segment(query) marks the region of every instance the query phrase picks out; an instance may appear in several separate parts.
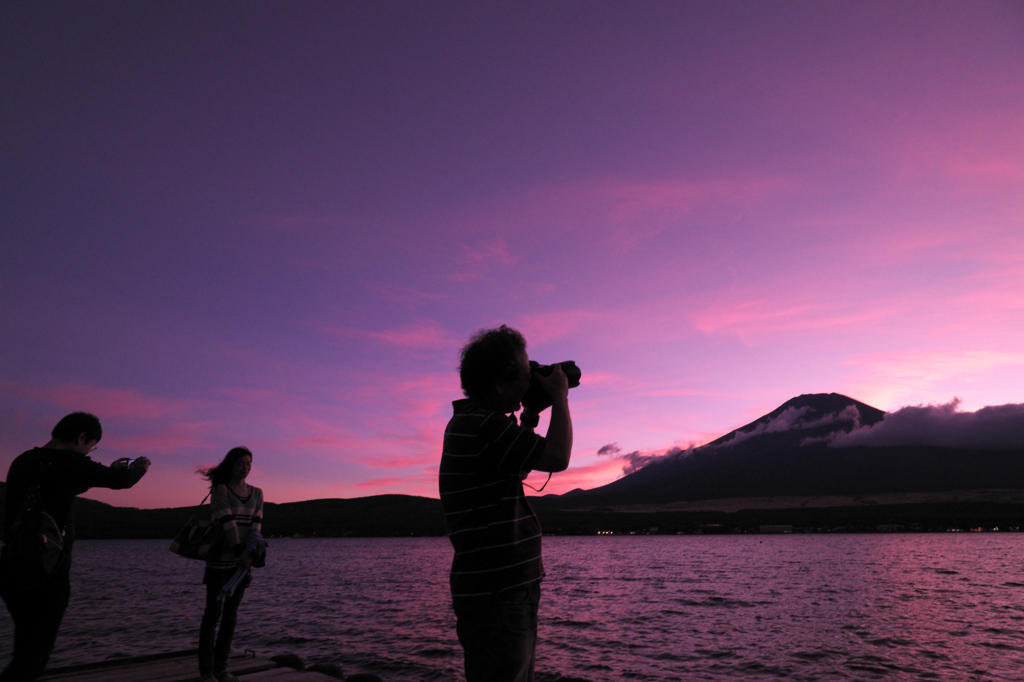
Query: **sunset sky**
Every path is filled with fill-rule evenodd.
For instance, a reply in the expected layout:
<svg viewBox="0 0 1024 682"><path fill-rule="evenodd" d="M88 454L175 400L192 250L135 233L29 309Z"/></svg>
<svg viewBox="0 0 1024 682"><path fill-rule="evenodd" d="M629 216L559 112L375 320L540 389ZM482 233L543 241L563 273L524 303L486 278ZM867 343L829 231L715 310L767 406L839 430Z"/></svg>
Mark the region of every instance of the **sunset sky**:
<svg viewBox="0 0 1024 682"><path fill-rule="evenodd" d="M112 504L151 507L197 504L206 491L194 470L242 443L255 452L251 481L273 502L400 493L436 497L442 433L459 392L458 349L475 330L507 323L525 333L530 356L543 363L572 359L583 369L583 384L569 393L576 438L571 468L554 476L545 493L599 486L621 476L623 460L596 454L601 447L652 454L713 439L804 393L839 392L884 410L961 399L960 410L1024 402L1024 6L1017 2L617 2L4 2L0 17L0 470L22 451L45 442L56 420L74 409L95 412L106 429L95 459L148 455L151 473L131 491L87 494Z"/></svg>

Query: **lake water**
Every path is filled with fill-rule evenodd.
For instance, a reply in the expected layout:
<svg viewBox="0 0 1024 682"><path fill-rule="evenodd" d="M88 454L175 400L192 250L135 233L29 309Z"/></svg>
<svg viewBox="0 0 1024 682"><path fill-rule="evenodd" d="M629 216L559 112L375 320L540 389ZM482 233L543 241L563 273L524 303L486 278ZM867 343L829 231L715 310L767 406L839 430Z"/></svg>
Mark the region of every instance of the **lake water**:
<svg viewBox="0 0 1024 682"><path fill-rule="evenodd" d="M548 537L544 539L546 574L541 605L537 680L696 680L771 679L814 680L935 679L1018 680L1024 678L1024 533L975 534ZM258 570L240 611L236 650L251 649L262 657L291 651L309 662L339 662L346 674L371 671L389 682L461 679L461 653L448 600L447 569L453 552L445 538L408 539L271 539L267 568ZM202 565L168 553L167 541L80 541L76 544L71 603L50 665L97 661L111 655L132 655L194 648L203 604ZM10 657L11 622L0 616L0 665Z"/></svg>

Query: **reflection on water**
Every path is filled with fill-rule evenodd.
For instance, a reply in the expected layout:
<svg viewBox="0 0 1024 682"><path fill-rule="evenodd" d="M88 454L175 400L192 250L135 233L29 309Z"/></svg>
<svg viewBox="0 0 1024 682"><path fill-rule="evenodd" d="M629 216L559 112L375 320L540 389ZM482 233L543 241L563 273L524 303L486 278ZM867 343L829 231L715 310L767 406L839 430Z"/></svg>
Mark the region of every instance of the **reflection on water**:
<svg viewBox="0 0 1024 682"><path fill-rule="evenodd" d="M559 675L592 680L791 679L1021 679L1024 645L1024 534L949 534L943 535L643 536L545 538L546 579L541 608L538 679L553 680ZM461 657L448 600L446 573L452 552L445 538L385 539L271 540L268 568L258 571L240 610L236 649L249 648L264 656L293 651L307 661L339 662L347 673L374 672L389 681L461 679ZM76 545L72 600L52 662L53 666L98 660L114 654L127 655L194 648L203 604L202 565L169 554L166 541L80 541ZM0 663L10 657L10 620L0 618Z"/></svg>

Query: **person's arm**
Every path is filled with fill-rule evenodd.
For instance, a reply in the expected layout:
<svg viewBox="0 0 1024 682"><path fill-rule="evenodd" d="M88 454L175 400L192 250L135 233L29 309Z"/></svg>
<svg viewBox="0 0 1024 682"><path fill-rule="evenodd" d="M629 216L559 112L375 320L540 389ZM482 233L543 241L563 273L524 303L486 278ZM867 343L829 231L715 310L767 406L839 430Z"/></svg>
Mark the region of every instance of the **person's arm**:
<svg viewBox="0 0 1024 682"><path fill-rule="evenodd" d="M88 488L99 487L113 489L124 489L133 487L146 473L150 465L150 460L145 457L138 457L128 466L128 458L121 458L113 462L109 467L94 461L87 456L83 456L79 466L78 479Z"/></svg>
<svg viewBox="0 0 1024 682"><path fill-rule="evenodd" d="M124 471L131 476L131 483L126 487L131 487L141 479L147 472L152 463L148 458L143 456L134 459L128 458L121 458L115 461L110 465L110 469L120 471Z"/></svg>
<svg viewBox="0 0 1024 682"><path fill-rule="evenodd" d="M573 439L572 423L568 403L568 381L560 366L556 366L548 377L539 377L540 382L552 400L551 415L544 450L533 465L532 469L547 472L560 472L565 470L569 464Z"/></svg>
<svg viewBox="0 0 1024 682"><path fill-rule="evenodd" d="M252 564L253 560L256 556L257 547L258 543L263 541L262 533L263 499L262 489L253 487L253 493L255 497L256 506L251 527L247 536L245 549L242 553L240 558L242 567L249 568Z"/></svg>

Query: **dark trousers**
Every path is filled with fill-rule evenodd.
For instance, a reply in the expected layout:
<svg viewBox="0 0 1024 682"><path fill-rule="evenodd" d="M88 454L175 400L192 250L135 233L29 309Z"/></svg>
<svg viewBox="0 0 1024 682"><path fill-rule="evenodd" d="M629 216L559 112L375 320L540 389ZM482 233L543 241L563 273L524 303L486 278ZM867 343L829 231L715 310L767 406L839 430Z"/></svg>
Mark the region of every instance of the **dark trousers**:
<svg viewBox="0 0 1024 682"><path fill-rule="evenodd" d="M540 584L536 583L530 586L514 589L495 596L463 600L455 606L457 621L457 634L465 655L465 672L467 682L529 682L533 680Z"/></svg>
<svg viewBox="0 0 1024 682"><path fill-rule="evenodd" d="M26 589L5 565L6 561L0 560L0 593L12 617L14 624L14 637L13 658L7 667L0 675L0 682L27 682L36 679L44 670L54 646L61 622L68 605L70 593L69 560L43 585L32 589Z"/></svg>
<svg viewBox="0 0 1024 682"><path fill-rule="evenodd" d="M207 589L206 605L200 627L199 644L199 668L201 676L213 673L218 674L226 670L236 625L238 609L246 588L251 581L251 576L246 577L231 596L221 602L216 598L219 592L235 573L235 569L219 570L207 569L203 579ZM217 628L218 620L220 624L219 632Z"/></svg>

